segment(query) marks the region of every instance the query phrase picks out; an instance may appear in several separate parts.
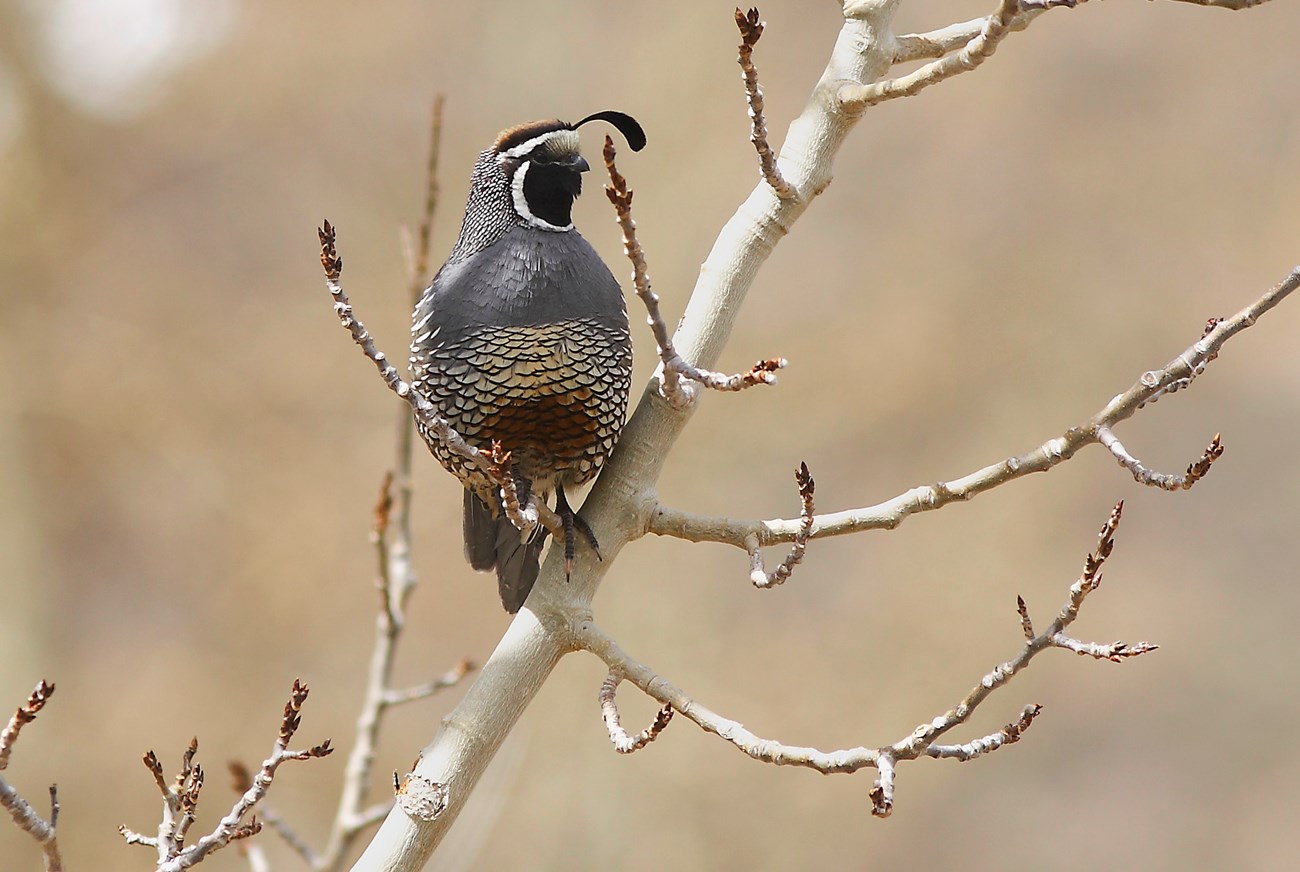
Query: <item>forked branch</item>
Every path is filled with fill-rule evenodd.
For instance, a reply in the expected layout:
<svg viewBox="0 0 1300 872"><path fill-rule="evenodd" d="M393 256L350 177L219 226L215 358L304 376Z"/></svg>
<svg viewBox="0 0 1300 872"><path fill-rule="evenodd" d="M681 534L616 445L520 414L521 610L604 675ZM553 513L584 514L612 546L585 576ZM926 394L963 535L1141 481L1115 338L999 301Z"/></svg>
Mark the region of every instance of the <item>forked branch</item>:
<svg viewBox="0 0 1300 872"><path fill-rule="evenodd" d="M1082 447L1101 442L1118 457L1120 451L1131 458L1114 437L1113 428L1175 385L1185 386L1216 357L1226 342L1250 326L1300 286L1300 267L1296 267L1284 280L1230 318L1214 321L1212 327L1187 349L1159 369L1145 372L1129 389L1115 397L1089 419L1028 452L991 465L954 480L915 487L891 499L875 505L816 516L807 537L813 539L875 529L893 529L914 513L935 510L954 502L967 501L984 492L1036 472L1048 470L1072 458ZM722 517L703 517L659 505L648 520L648 532L695 541L707 541L731 545L751 552L755 541L760 546L798 541L806 525L806 518L743 521ZM1132 459L1132 465L1124 463L1139 481L1168 489L1185 489L1201 478L1224 450L1218 436L1182 476L1161 474Z"/></svg>
<svg viewBox="0 0 1300 872"><path fill-rule="evenodd" d="M157 872L176 872L193 867L211 853L235 841L256 835L263 827L256 817L243 820L265 797L280 765L287 760L305 760L327 757L332 751L329 740L301 751L287 748L301 721L301 708L309 693L307 686L295 680L290 696L285 705L278 736L271 753L250 780L247 788L213 830L188 846L184 845L187 832L193 822L204 780L203 770L194 760L198 746L194 739L185 752L177 776L168 784L161 762L151 750L142 757L163 797L163 813L157 836L153 838L120 826L119 831L127 843L152 847L159 853Z"/></svg>
<svg viewBox="0 0 1300 872"><path fill-rule="evenodd" d="M463 659L441 677L413 688L393 688L392 673L399 638L405 626L404 603L412 588L409 583L399 589L395 586L394 571L408 571L405 534L409 529L409 501L395 500L392 491L394 480L392 475L385 475L373 514L375 519L371 534L378 573L376 585L379 601L375 638L364 696L357 722L357 737L346 762L339 802L326 846L318 856L274 816L263 809L263 820L280 834L313 869L333 872L342 868L351 844L385 815L392 802L366 805L378 746L380 725L389 707L425 698L457 684L475 668L471 660ZM403 451L410 451L410 444L398 442L398 469L403 465ZM408 415L397 426L407 426Z"/></svg>
<svg viewBox="0 0 1300 872"><path fill-rule="evenodd" d="M50 819L46 820L0 775L0 805L7 810L17 826L32 837L41 849L46 872L62 872L63 866L56 833L60 809L56 784L49 785L50 810ZM34 721L54 692L55 684L41 680L36 686L25 703L17 708L0 733L0 773L7 768L13 749L23 728Z"/></svg>
<svg viewBox="0 0 1300 872"><path fill-rule="evenodd" d="M894 62L930 57L939 58L905 75L868 84L845 84L837 93L840 109L851 114L857 114L876 104L895 98L914 96L925 88L976 68L991 56L1010 33L1024 29L1035 15L1052 8L1063 7L1072 8L1084 0L1001 0L996 10L985 18L947 28L930 34L902 36L898 39ZM979 25L972 33L971 25Z"/></svg>
<svg viewBox="0 0 1300 872"><path fill-rule="evenodd" d="M1100 584L1102 566L1111 554L1122 511L1122 502L1115 506L1101 530L1096 548L1086 557L1083 572L1072 586L1066 603L1048 628L1042 634L1034 634L1022 600L1019 605L1026 641L1015 657L995 667L952 709L913 730L905 739L883 747L862 746L827 752L809 747L791 746L755 735L739 723L714 712L656 673L652 668L633 659L591 621L583 621L575 629L581 647L601 658L611 671L602 690L602 701L622 679L630 682L657 701L683 715L708 732L716 734L752 758L777 765L791 765L813 769L824 774L851 773L864 768L876 768L880 774L871 792L873 814L886 817L892 809L897 762L923 757L967 761L1019 740L1041 709L1036 704L1025 707L1017 718L995 733L961 744L940 744L938 740L958 726L964 725L988 697L1011 681L1040 652L1052 647L1117 661L1156 649L1149 643L1103 645L1081 642L1064 634L1066 629L1075 621L1086 597Z"/></svg>
<svg viewBox="0 0 1300 872"><path fill-rule="evenodd" d="M606 135L603 154L611 183L605 189L608 198L615 209L617 222L622 230L625 252L632 264L634 288L648 311L647 321L655 338L662 363L662 391L666 399L677 408L686 407L693 399L693 393L684 389L679 380L683 377L711 389L722 391L737 391L760 384L775 384L777 371L789 363L783 358L772 358L759 361L745 373L730 375L698 368L686 361L677 351L660 313L658 297L651 288L645 257L636 235L636 225L631 215L633 192L616 166L613 139Z"/></svg>

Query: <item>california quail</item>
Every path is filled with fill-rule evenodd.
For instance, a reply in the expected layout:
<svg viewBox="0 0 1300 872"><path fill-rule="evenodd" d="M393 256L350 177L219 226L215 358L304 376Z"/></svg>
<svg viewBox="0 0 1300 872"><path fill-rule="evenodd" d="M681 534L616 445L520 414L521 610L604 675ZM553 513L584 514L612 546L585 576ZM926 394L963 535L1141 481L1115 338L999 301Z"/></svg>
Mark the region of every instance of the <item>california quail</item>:
<svg viewBox="0 0 1300 872"><path fill-rule="evenodd" d="M589 165L579 152L577 127L591 120L607 120L621 131L635 151L644 146L645 136L637 121L621 112L600 112L573 124L550 119L505 129L475 163L461 232L452 252L420 299L413 316L411 368L413 384L468 443L485 450L496 440L510 453L521 500L531 494L544 501L553 489L566 532L566 557L572 558L574 525L595 540L567 504L564 489L592 480L611 453L624 421L630 386L632 358L626 304L617 280L571 222L571 207ZM537 577L545 530L524 539L502 510L498 488L478 468L422 431L435 457L465 485L463 528L467 561L477 570L496 570L503 607L512 614L523 605Z"/></svg>

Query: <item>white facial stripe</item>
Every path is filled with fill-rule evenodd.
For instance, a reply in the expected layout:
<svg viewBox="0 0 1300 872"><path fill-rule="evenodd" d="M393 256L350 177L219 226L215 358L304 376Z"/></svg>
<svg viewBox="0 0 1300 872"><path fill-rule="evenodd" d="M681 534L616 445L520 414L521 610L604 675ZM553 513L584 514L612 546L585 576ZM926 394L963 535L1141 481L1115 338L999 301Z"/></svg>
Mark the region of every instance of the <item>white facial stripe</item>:
<svg viewBox="0 0 1300 872"><path fill-rule="evenodd" d="M558 136L573 137L576 141L576 134L572 131L562 129L549 131L500 153L501 158L520 158L526 156L535 148L548 140Z"/></svg>
<svg viewBox="0 0 1300 872"><path fill-rule="evenodd" d="M540 229L556 232L564 232L573 230L573 223L562 226L552 224L534 215L529 208L523 191L524 181L531 164L525 160L515 171L512 182L512 196L517 213L531 225Z"/></svg>

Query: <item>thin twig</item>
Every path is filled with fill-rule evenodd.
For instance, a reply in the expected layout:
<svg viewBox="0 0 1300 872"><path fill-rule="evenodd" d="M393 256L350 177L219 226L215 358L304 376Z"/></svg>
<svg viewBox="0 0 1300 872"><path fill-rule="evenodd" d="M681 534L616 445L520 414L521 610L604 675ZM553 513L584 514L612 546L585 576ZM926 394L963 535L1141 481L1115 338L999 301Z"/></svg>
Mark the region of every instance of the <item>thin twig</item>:
<svg viewBox="0 0 1300 872"><path fill-rule="evenodd" d="M657 714L652 724L634 736L629 735L622 725L616 702L616 691L623 678L619 673L612 669L602 685L599 694L599 700L603 719L615 750L622 754L629 754L638 750L656 739L672 719L673 709L670 704L664 704Z"/></svg>
<svg viewBox="0 0 1300 872"><path fill-rule="evenodd" d="M802 461L795 474L801 500L801 526L789 553L782 563L771 573L765 572L762 555L756 535L746 538L751 561L751 581L758 589L767 589L781 584L789 578L795 566L801 563L805 555L808 538L814 523L814 499L815 483L806 464Z"/></svg>
<svg viewBox="0 0 1300 872"><path fill-rule="evenodd" d="M777 164L777 160L768 142L768 132L765 119L763 95L752 59L753 49L761 37L765 27L757 8L752 8L746 13L738 7L735 11L735 20L741 34L742 40L738 48L738 62L742 70L742 78L745 84L749 115L751 120L751 140L757 152L762 176L781 200L797 198L798 190L784 179Z"/></svg>
<svg viewBox="0 0 1300 872"><path fill-rule="evenodd" d="M397 422L396 453L392 475L386 476L376 508L376 524L371 537L376 549L381 600L364 699L357 720L357 737L346 763L339 802L324 850L311 864L315 870L341 870L355 840L386 814L391 802L366 806L383 716L391 705L426 697L455 684L475 667L465 659L441 678L420 687L397 691L391 687L392 669L404 624L405 606L416 582L410 563L411 474L415 421L421 414L417 404L404 397L411 406L400 409ZM432 230L439 198L438 170L445 98L439 93L433 103L423 211L414 251L409 254L407 284L410 305L414 308L428 282ZM354 337L365 330L357 321L355 328L348 326ZM322 252L328 278L331 264ZM428 417L420 419L429 427ZM329 236L332 249L332 227Z"/></svg>
<svg viewBox="0 0 1300 872"><path fill-rule="evenodd" d="M408 279L410 302L412 309L416 306L429 279L429 261L433 224L439 200L439 188L437 172L440 157L445 96L439 92L435 97L431 113L430 145L426 167L426 193L421 223L417 236L418 243L415 257Z"/></svg>
<svg viewBox="0 0 1300 872"><path fill-rule="evenodd" d="M11 753L23 727L32 722L43 708L55 691L55 684L42 680L37 684L26 702L17 708L0 734L0 772L7 768Z"/></svg>
<svg viewBox="0 0 1300 872"><path fill-rule="evenodd" d="M427 698L443 690L454 687L475 669L475 664L470 659L463 659L450 670L431 682L402 689L390 689L384 694L383 702L385 706L395 706Z"/></svg>
<svg viewBox="0 0 1300 872"><path fill-rule="evenodd" d="M319 859L312 847L300 836L290 826L280 814L263 802L259 808L263 824L278 834L289 847L304 860L308 867L314 869L319 868ZM231 760L227 764L228 770L232 777L232 786L235 791L242 794L252 787L252 772L240 761ZM249 850L254 848L250 843Z"/></svg>
<svg viewBox="0 0 1300 872"><path fill-rule="evenodd" d="M522 504L518 493L518 484L513 472L511 460L511 452L505 450L499 441L494 439L487 454L491 462L492 478L499 483L498 493L501 501L502 510L525 539L531 535L538 521L538 501L533 493L529 493ZM558 535L563 534L563 530L552 532Z"/></svg>
<svg viewBox="0 0 1300 872"><path fill-rule="evenodd" d="M410 565L410 525L412 490L411 472L415 427L414 418L409 409L403 406L398 409L395 458L393 471L396 487L397 510L393 531L388 548L388 559L392 602L389 607L400 616L406 600L415 586L416 579ZM432 234L439 197L437 174L441 145L444 97L440 92L435 98L431 115L430 145L426 167L425 201L417 239L416 251L409 261L407 281L409 306L414 310L429 279L428 271Z"/></svg>
<svg viewBox="0 0 1300 872"><path fill-rule="evenodd" d="M1023 29L1028 22L1024 15L1059 7L1073 7L1084 0L1000 0L997 10L981 20L979 32L968 40L963 40L964 30L947 29L939 36L928 41L923 37L906 38L900 46L903 59L914 59L945 49L945 55L904 76L868 84L847 84L840 87L837 96L840 108L850 114L860 113L872 106L890 99L913 96L929 86L977 68L994 53L1003 39L1013 31ZM959 44L961 49L952 51Z"/></svg>
<svg viewBox="0 0 1300 872"><path fill-rule="evenodd" d="M51 809L49 820L43 819L35 810L4 778L0 776L0 805L8 811L17 826L32 837L40 847L46 872L62 872L63 866L56 832L60 809L56 785L50 785L49 790ZM17 708L0 733L0 772L7 768L13 749L23 727L32 722L54 693L55 684L42 680L37 684L25 703Z"/></svg>
<svg viewBox="0 0 1300 872"><path fill-rule="evenodd" d="M777 765L791 765L813 769L824 774L851 773L864 768L877 768L880 774L871 794L874 814L886 817L893 806L894 768L898 762L924 757L969 760L1018 740L1038 712L1037 705L1025 708L1019 718L996 733L960 745L939 745L936 741L954 728L966 723L983 701L1024 669L1036 655L1049 648L1076 650L1064 631L1076 618L1085 598L1100 582L1102 566L1111 553L1122 510L1122 502L1113 509L1101 531L1097 546L1086 558L1083 573L1071 587L1068 601L1046 632L1029 636L1015 657L993 668L954 708L913 730L905 739L886 747L872 748L863 746L828 752L809 747L794 746L759 737L739 723L715 713L645 665L629 657L612 638L587 619L575 627L580 647L600 657L611 672L602 691L602 702L611 695L610 684L627 679L652 698L683 715L708 732L718 735L752 758ZM1146 642L1131 646L1118 643L1111 647L1119 659L1156 649ZM1030 627L1027 611L1021 602L1021 627Z"/></svg>
<svg viewBox="0 0 1300 872"><path fill-rule="evenodd" d="M773 358L759 361L745 373L730 375L698 368L689 363L677 352L659 310L659 298L651 288L645 257L636 235L636 226L631 214L633 192L616 166L613 139L606 135L603 155L611 183L605 189L608 198L615 209L617 221L623 233L625 252L632 264L634 287L647 310L647 321L655 338L662 363L662 393L671 404L679 408L689 405L695 396L679 383L679 377L684 377L712 389L722 391L737 391L760 384L776 384L776 371L789 365L785 358Z"/></svg>
<svg viewBox="0 0 1300 872"><path fill-rule="evenodd" d="M1225 343L1255 322L1300 286L1300 267L1296 268L1280 283L1231 317L1217 321L1211 330L1160 369L1145 372L1129 389L1118 395L1086 421L1026 453L982 468L955 480L916 487L880 504L816 516L809 538L814 539L873 529L894 529L912 514L939 509L953 502L966 501L1013 480L1050 469L1072 458L1081 448L1100 441L1099 432L1130 418L1154 396L1216 358ZM761 547L795 541L803 526L803 518L772 520L735 520L724 517L703 517L659 505L648 518L648 532L696 541L715 542L749 550L755 538ZM1204 458L1191 468L1203 466Z"/></svg>
<svg viewBox="0 0 1300 872"><path fill-rule="evenodd" d="M930 745L926 750L927 756L937 759L954 759L965 762L1018 741L1042 710L1042 705L1030 704L1023 709L1020 717L1015 721L1009 723L996 732L963 744L953 745Z"/></svg>
<svg viewBox="0 0 1300 872"><path fill-rule="evenodd" d="M140 844L156 848L160 854L156 872L176 872L193 867L211 853L235 841L253 836L263 828L255 816L246 823L242 820L265 796L280 765L287 760L306 760L328 756L332 751L329 740L304 750L289 750L288 745L300 724L302 707L309 693L307 686L295 680L281 720L279 732L272 752L249 781L248 787L212 831L187 847L183 846L183 835L193 818L203 781L202 768L193 762L198 743L193 741L183 756L181 769L173 786L163 782L161 765L152 751L144 755L144 763L154 776L163 794L164 802L163 822L156 839L144 836L123 826L118 829L128 844Z"/></svg>
<svg viewBox="0 0 1300 872"><path fill-rule="evenodd" d="M1189 489L1207 473L1212 465L1224 452L1220 434L1216 434L1200 457L1188 466L1185 472L1180 475L1162 473L1148 467L1128 452L1109 427L1103 425L1097 428L1097 440L1116 458L1120 465L1128 469L1138 483L1148 486L1172 491Z"/></svg>

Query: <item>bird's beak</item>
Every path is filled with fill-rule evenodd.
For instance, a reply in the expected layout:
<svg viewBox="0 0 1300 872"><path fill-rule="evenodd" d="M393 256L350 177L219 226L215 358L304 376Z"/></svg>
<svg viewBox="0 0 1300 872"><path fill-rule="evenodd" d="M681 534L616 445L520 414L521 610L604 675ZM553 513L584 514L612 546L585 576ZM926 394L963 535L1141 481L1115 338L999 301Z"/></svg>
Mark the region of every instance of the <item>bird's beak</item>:
<svg viewBox="0 0 1300 872"><path fill-rule="evenodd" d="M588 172L590 170L590 166L586 159L580 155L577 155L572 163L573 170L580 173Z"/></svg>

